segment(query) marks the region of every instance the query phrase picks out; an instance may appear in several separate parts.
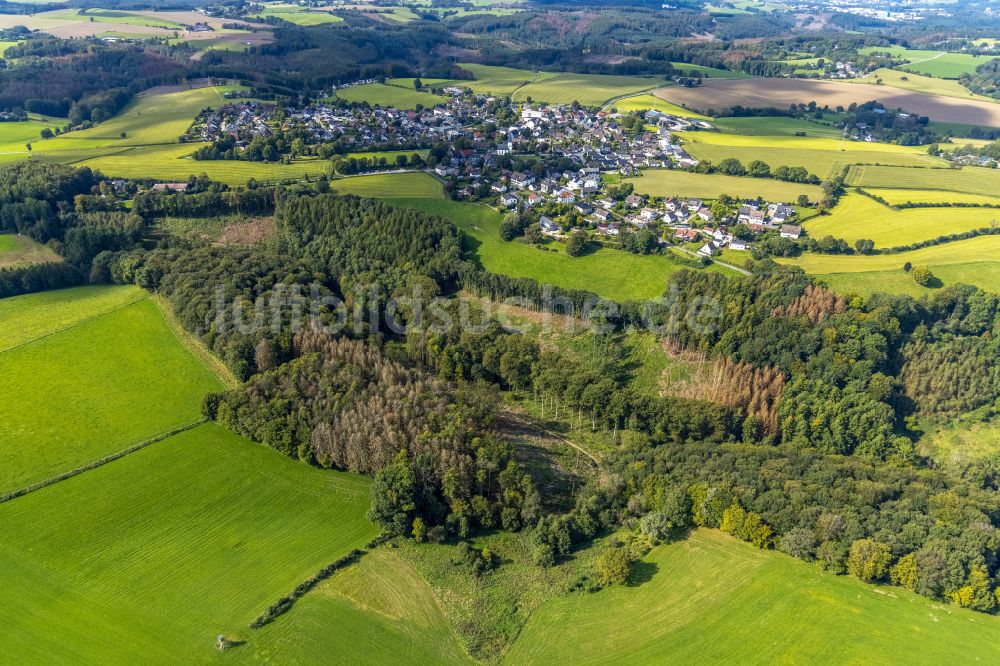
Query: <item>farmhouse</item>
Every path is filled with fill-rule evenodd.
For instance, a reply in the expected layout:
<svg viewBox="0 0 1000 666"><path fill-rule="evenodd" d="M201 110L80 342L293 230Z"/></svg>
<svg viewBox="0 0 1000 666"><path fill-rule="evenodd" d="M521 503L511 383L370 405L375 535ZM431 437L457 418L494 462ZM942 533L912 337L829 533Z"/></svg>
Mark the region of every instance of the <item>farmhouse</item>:
<svg viewBox="0 0 1000 666"><path fill-rule="evenodd" d="M785 224L781 226L780 235L782 238L797 239L801 236L801 227L796 225Z"/></svg>

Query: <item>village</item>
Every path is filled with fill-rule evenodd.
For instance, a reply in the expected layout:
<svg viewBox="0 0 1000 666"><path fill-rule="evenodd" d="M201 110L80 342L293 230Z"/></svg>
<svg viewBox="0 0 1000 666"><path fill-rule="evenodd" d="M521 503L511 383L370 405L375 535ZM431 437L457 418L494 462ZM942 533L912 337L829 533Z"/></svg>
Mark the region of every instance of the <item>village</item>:
<svg viewBox="0 0 1000 666"><path fill-rule="evenodd" d="M317 156L334 160L350 158L351 153L385 151L415 151L401 161L373 158L363 160L363 171L406 166L428 170L442 180L454 199L484 202L506 210L521 212L539 223L542 235L560 240L576 228L613 242L623 230L653 230L660 244L704 242L697 253L711 257L726 247L745 251L754 235L776 230L788 238L798 238L802 230L791 223L796 209L784 202L767 202L760 199L719 202L634 195L628 178L650 169L695 169L699 162L685 151L675 132L712 130L710 124L654 110L632 115L571 105L518 103L452 86L437 91L448 98L432 108L403 109L324 103L295 108L250 101L228 104L203 114L190 129L185 140L204 142L229 141L239 152L258 137L281 137L288 146L293 139Z"/></svg>

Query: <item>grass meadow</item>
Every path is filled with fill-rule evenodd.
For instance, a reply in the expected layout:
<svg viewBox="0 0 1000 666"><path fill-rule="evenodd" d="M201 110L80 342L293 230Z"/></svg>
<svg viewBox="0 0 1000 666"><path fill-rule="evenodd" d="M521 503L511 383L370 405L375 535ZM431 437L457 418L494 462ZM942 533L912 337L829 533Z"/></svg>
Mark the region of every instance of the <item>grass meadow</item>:
<svg viewBox="0 0 1000 666"><path fill-rule="evenodd" d="M793 183L767 179L731 176L720 174L703 174L667 169L648 169L639 177L627 180L633 184L637 193L658 196L679 196L717 199L721 193L744 198L761 196L769 201L794 202L800 194L806 194L812 202L822 198L822 190L819 186Z"/></svg>
<svg viewBox="0 0 1000 666"><path fill-rule="evenodd" d="M730 157L738 159L745 163L758 159L767 163L773 168L780 166L803 166L821 178L832 176L851 164L880 164L906 166L943 167L946 163L918 148L893 145L841 140L836 138L813 137L744 135L709 132L683 132L677 134L685 139L685 149L697 159L717 162Z"/></svg>
<svg viewBox="0 0 1000 666"><path fill-rule="evenodd" d="M974 94L955 80L924 76L913 72L882 68L874 71L863 78L851 80L851 82L860 84L889 86L901 89L936 95L995 103L990 97ZM873 98L878 96L873 92Z"/></svg>
<svg viewBox="0 0 1000 666"><path fill-rule="evenodd" d="M971 663L1000 659L1000 619L941 605L899 588L879 589L851 578L830 575L809 564L781 554L761 551L716 531L699 530L686 540L658 547L638 564L635 584L609 588L595 593L569 595L545 603L532 615L504 660L512 664L689 663L730 663L891 664L903 662L938 663Z"/></svg>
<svg viewBox="0 0 1000 666"><path fill-rule="evenodd" d="M40 263L58 262L63 259L48 247L40 244L26 236L0 233L0 269L18 267Z"/></svg>
<svg viewBox="0 0 1000 666"><path fill-rule="evenodd" d="M870 47L859 50L862 54L879 53L887 54L894 58L908 60L907 64L901 65L899 69L917 73L932 77L948 79L958 79L964 74L973 74L977 67L993 59L989 56L984 56L928 50L910 49L899 45Z"/></svg>
<svg viewBox="0 0 1000 666"><path fill-rule="evenodd" d="M734 79L742 79L751 78L749 75L741 71L729 70L725 70L712 67L679 62L671 62L674 69L684 75L691 76L698 74L705 78Z"/></svg>
<svg viewBox="0 0 1000 666"><path fill-rule="evenodd" d="M864 256L860 255L827 255L807 253L795 259L781 259L780 262L797 265L826 282L834 289L843 293L865 295L876 292L903 293L918 296L931 293L943 286L959 283L971 284L992 292L1000 292L1000 236L983 236L896 254ZM906 262L929 267L937 280L929 288L916 285L911 276L901 269Z"/></svg>
<svg viewBox="0 0 1000 666"><path fill-rule="evenodd" d="M511 95L519 88L529 83L542 80L555 75L543 72L537 72L507 67L492 66L470 63L463 63L459 66L473 74L474 80L458 82L461 86L469 88L475 92L496 95Z"/></svg>
<svg viewBox="0 0 1000 666"><path fill-rule="evenodd" d="M709 117L694 111L676 105L649 93L642 93L617 100L611 103L612 107L623 113L634 111L656 110L681 117L703 120L709 120Z"/></svg>
<svg viewBox="0 0 1000 666"><path fill-rule="evenodd" d="M885 166L866 166L853 166L849 171L846 181L848 185L866 188L883 188L957 192L961 193L994 196L1000 191L1000 170L975 167L942 170L916 169ZM913 195L920 196L921 192Z"/></svg>
<svg viewBox="0 0 1000 666"><path fill-rule="evenodd" d="M342 88L336 91L336 96L349 102L368 102L371 106L393 107L404 109L414 109L418 104L426 107L432 107L444 101L443 97L431 93L400 85L390 85L378 83L373 83Z"/></svg>
<svg viewBox="0 0 1000 666"><path fill-rule="evenodd" d="M378 530L363 517L368 504L369 482L358 476L315 469L239 437L214 424L206 424L44 489L0 505L4 536L0 548L0 588L6 590L0 616L5 658L13 663L214 663L221 658L214 645L218 633L234 639L248 638L247 624L265 608L328 563L371 539ZM234 649L232 659L244 658L247 652Z"/></svg>
<svg viewBox="0 0 1000 666"><path fill-rule="evenodd" d="M1000 193L996 196L973 194L943 190L922 190L886 188L865 188L866 192L883 199L891 205L896 206L911 203L932 204L957 203L966 204L1000 205Z"/></svg>
<svg viewBox="0 0 1000 666"><path fill-rule="evenodd" d="M713 126L725 133L734 135L775 137L784 136L795 136L799 133L804 133L805 137L840 140L842 136L842 130L835 127L828 121L821 121L804 118L778 117L721 117L712 121Z"/></svg>
<svg viewBox="0 0 1000 666"><path fill-rule="evenodd" d="M923 208L893 209L860 194L846 194L829 214L812 218L803 225L811 237L820 238L830 235L836 238L842 238L852 244L859 239L874 240L877 248L902 246L942 236L995 226L1000 218L1000 209L988 208Z"/></svg>
<svg viewBox="0 0 1000 666"><path fill-rule="evenodd" d="M343 22L343 18L324 11L310 11L297 5L287 5L277 4L275 5L264 5L263 10L256 15L261 18L274 17L287 21L296 25L305 27Z"/></svg>
<svg viewBox="0 0 1000 666"><path fill-rule="evenodd" d="M590 74L560 73L527 84L513 92L513 99L517 101L525 101L529 100L554 104L568 104L574 102L587 106L601 106L613 98L652 89L660 85L662 81L650 78L625 76Z"/></svg>
<svg viewBox="0 0 1000 666"><path fill-rule="evenodd" d="M61 303L59 293L32 295L1 301L5 321L25 322L34 337L8 333L4 352L0 352L0 403L18 408L0 411L0 432L6 433L0 452L0 492L12 491L78 467L165 432L200 420L201 396L224 386L217 377L183 345L154 303L149 299L137 300L135 289L109 288L105 290L75 290ZM58 307L55 318L48 315L54 303Z"/></svg>
<svg viewBox="0 0 1000 666"><path fill-rule="evenodd" d="M255 661L290 663L313 663L325 661L332 653L345 663L440 664L474 664L442 611L433 591L412 565L394 551L381 549L363 557L357 565L343 570L297 603L292 612L248 636L247 650Z"/></svg>

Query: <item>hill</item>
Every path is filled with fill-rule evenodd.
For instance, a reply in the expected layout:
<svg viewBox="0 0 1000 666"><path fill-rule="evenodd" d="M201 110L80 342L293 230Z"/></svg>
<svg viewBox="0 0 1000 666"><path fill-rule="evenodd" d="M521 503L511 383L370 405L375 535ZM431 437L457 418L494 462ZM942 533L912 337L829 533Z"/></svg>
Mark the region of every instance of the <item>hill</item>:
<svg viewBox="0 0 1000 666"><path fill-rule="evenodd" d="M899 663L976 663L1000 658L1000 622L995 618L940 605L897 588L883 589L865 585L853 579L828 575L810 565L777 553L761 551L715 531L697 531L687 540L654 549L636 568L635 584L561 598L544 604L531 618L505 659L510 664L580 664L677 662L726 663L894 664Z"/></svg>

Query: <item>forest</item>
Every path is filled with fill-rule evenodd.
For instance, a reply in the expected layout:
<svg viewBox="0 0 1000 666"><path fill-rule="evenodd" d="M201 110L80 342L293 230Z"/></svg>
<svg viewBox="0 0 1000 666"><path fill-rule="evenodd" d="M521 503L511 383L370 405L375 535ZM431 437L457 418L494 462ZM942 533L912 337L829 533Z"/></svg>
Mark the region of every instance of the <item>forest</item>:
<svg viewBox="0 0 1000 666"><path fill-rule="evenodd" d="M662 531L715 525L761 547L775 547L868 580L892 581L933 597L949 596L974 609L995 610L997 599L979 578L996 573L998 506L986 495L998 478L989 460L968 467L959 478L926 469L912 444L923 422L966 412L1000 413L1000 298L971 287L952 287L924 300L884 295L847 301L816 285L803 272L764 260L750 263L746 277L682 269L669 277L659 304L619 303L484 271L462 258L462 234L447 220L372 200L328 194L326 181L276 188L229 188L195 177L186 194L141 191L135 182L116 195L105 178L88 170L30 162L0 171L0 220L4 229L28 234L62 254L61 268L0 274L9 294L80 281L135 284L168 298L181 324L205 342L246 384L205 399L205 414L237 432L313 465L351 470L376 477L370 515L389 533L461 539L487 529L530 530L539 564L553 563L596 534L638 521ZM459 313L458 290L498 299L518 295L530 306L585 316L608 336L631 325L650 327L676 348L707 354L721 388L703 396L652 396L632 388L622 356L612 346L599 363L586 363L516 333L474 309L472 330ZM632 433L613 457L614 478L597 477L567 514L545 512L531 474L518 463L493 426L503 393L525 395L545 412L607 434ZM158 217L274 213L274 234L256 245L219 246L200 239L148 235ZM130 210L119 204L134 196Z"/></svg>

